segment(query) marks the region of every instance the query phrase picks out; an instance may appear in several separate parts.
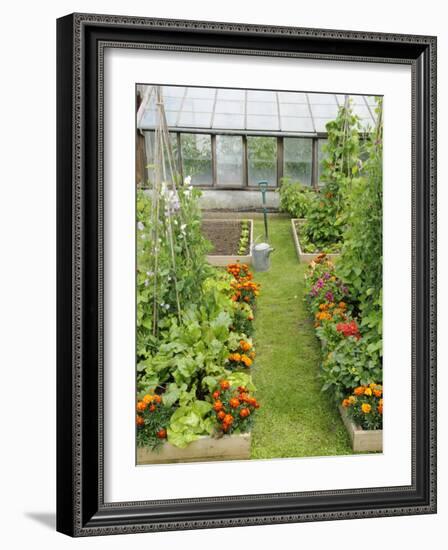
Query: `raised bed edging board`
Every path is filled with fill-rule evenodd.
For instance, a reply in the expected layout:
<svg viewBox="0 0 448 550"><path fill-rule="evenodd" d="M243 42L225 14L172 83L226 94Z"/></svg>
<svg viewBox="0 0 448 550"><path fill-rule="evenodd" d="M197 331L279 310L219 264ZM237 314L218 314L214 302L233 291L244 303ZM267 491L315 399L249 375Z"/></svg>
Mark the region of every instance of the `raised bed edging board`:
<svg viewBox="0 0 448 550"><path fill-rule="evenodd" d="M229 460L245 460L250 459L251 443L251 433L237 434L224 436L220 438L215 438L208 436L202 436L197 440L192 442L185 448L179 448L174 446L166 441L157 452L145 447L137 447L137 465L167 463L208 461Z"/></svg>
<svg viewBox="0 0 448 550"><path fill-rule="evenodd" d="M300 263L309 263L319 255L319 252L313 253L304 253L301 248L297 232L295 222L305 222L306 220L302 218L296 219L298 218L291 218L291 224L292 232L296 250L297 256ZM335 259L340 257L340 253L329 253L325 255L331 259Z"/></svg>
<svg viewBox="0 0 448 550"><path fill-rule="evenodd" d="M353 452L383 452L383 430L364 430L355 424L341 405L339 405L339 410L344 424L349 434L351 441Z"/></svg>
<svg viewBox="0 0 448 550"><path fill-rule="evenodd" d="M209 263L214 266L225 266L229 264L238 262L248 264L248 265L252 264L252 256L253 234L253 221L251 218L235 219L223 219L219 218L215 220L221 222L226 221L233 222L241 222L248 221L250 227L249 254L245 255L217 255L209 254L206 258ZM211 222L216 221L213 219L209 218L202 221L207 222Z"/></svg>

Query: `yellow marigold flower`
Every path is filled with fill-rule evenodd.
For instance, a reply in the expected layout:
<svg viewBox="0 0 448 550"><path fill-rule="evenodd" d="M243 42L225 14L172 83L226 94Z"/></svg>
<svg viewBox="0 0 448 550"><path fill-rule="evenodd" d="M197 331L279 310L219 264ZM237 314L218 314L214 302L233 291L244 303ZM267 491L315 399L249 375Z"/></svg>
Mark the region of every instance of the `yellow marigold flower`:
<svg viewBox="0 0 448 550"><path fill-rule="evenodd" d="M356 397L354 397L353 395L349 397L348 400L351 405L354 405L352 404L356 403Z"/></svg>
<svg viewBox="0 0 448 550"><path fill-rule="evenodd" d="M143 402L147 404L151 403L154 398L152 395L148 394L146 394L142 399Z"/></svg>
<svg viewBox="0 0 448 550"><path fill-rule="evenodd" d="M372 389L369 387L364 390L364 395L369 396L373 395L372 394Z"/></svg>
<svg viewBox="0 0 448 550"><path fill-rule="evenodd" d="M371 409L371 405L367 403L363 403L361 407L363 413L366 414L370 413Z"/></svg>

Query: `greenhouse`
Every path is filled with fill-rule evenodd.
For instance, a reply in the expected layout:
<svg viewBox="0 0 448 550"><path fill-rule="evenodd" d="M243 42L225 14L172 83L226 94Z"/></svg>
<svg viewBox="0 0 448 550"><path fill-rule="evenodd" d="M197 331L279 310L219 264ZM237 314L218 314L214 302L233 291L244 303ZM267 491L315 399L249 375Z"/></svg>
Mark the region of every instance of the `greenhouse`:
<svg viewBox="0 0 448 550"><path fill-rule="evenodd" d="M339 108L349 99L354 113L359 119L362 132L367 130L375 123L375 98L371 96L350 96L334 94L165 86L160 87L173 149L181 177L191 176L192 184L204 190L202 201L206 208L228 208L230 201L237 201L240 208L255 207L258 203L257 184L260 179L268 181L267 203L270 208L278 208L278 196L275 192L284 177L299 181L304 185L316 188L320 186L327 139L326 124L335 118ZM157 124L157 113L155 95L150 93L151 86L139 86L137 91L138 111L137 118L139 158L137 176L139 185L143 187L150 177L147 166L152 164L154 129ZM232 191L244 191L244 194L234 195ZM221 190L230 191L224 195Z"/></svg>
<svg viewBox="0 0 448 550"><path fill-rule="evenodd" d="M350 94L149 85L136 86L136 428L137 464L330 456L382 451L383 401L382 370L382 190L383 98Z"/></svg>

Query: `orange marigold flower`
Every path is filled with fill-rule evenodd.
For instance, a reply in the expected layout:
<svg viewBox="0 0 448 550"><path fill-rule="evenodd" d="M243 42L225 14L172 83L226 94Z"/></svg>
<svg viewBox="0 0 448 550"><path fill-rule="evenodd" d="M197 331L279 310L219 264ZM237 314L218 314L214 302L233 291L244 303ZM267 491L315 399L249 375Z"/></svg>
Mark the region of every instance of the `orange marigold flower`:
<svg viewBox="0 0 448 550"><path fill-rule="evenodd" d="M240 417L244 418L250 415L250 409L246 408L242 408L240 412Z"/></svg>
<svg viewBox="0 0 448 550"><path fill-rule="evenodd" d="M143 426L145 424L144 419L142 416L138 415L136 415L136 422L137 426Z"/></svg>
<svg viewBox="0 0 448 550"><path fill-rule="evenodd" d="M223 404L220 400L216 400L213 405L213 409L217 412L221 411L223 408Z"/></svg>
<svg viewBox="0 0 448 550"><path fill-rule="evenodd" d="M252 361L248 356L244 355L241 356L241 360L245 365L246 367L250 367L252 365Z"/></svg>
<svg viewBox="0 0 448 550"><path fill-rule="evenodd" d="M338 305L340 309L345 309L347 307L345 302L341 301Z"/></svg>
<svg viewBox="0 0 448 550"><path fill-rule="evenodd" d="M371 405L367 403L363 403L361 407L363 413L366 414L370 413L371 409Z"/></svg>
<svg viewBox="0 0 448 550"><path fill-rule="evenodd" d="M350 406L349 398L348 400L347 398L342 401L342 405L345 409L346 408Z"/></svg>
<svg viewBox="0 0 448 550"><path fill-rule="evenodd" d="M155 396L154 394L154 401L159 404L160 404L162 400L161 396L156 394Z"/></svg>
<svg viewBox="0 0 448 550"><path fill-rule="evenodd" d="M217 417L219 420L223 420L226 414L225 411L222 410L217 413Z"/></svg>
<svg viewBox="0 0 448 550"><path fill-rule="evenodd" d="M382 403L381 405L379 404L377 409L379 414L381 414L382 416L383 412L383 407Z"/></svg>
<svg viewBox="0 0 448 550"><path fill-rule="evenodd" d="M363 395L365 390L364 386L360 386L356 388L355 389L353 393L357 396Z"/></svg>
<svg viewBox="0 0 448 550"><path fill-rule="evenodd" d="M226 390L230 388L230 384L229 381L225 380L222 380L220 383L220 387L224 390Z"/></svg>
<svg viewBox="0 0 448 550"><path fill-rule="evenodd" d="M256 355L255 351L251 351L249 354L249 357L252 359L254 359Z"/></svg>
<svg viewBox="0 0 448 550"><path fill-rule="evenodd" d="M250 342L243 340L241 340L240 343L240 348L244 351L248 351L252 348L252 344Z"/></svg>
<svg viewBox="0 0 448 550"><path fill-rule="evenodd" d="M156 406L153 404L151 404L149 408L150 413L151 412L154 412L156 410Z"/></svg>
<svg viewBox="0 0 448 550"><path fill-rule="evenodd" d="M238 398L231 398L229 402L229 405L233 408L237 408L240 404L240 402Z"/></svg>
<svg viewBox="0 0 448 550"><path fill-rule="evenodd" d="M160 439L165 439L167 437L167 433L166 429L162 428L156 434L156 436Z"/></svg>
<svg viewBox="0 0 448 550"><path fill-rule="evenodd" d="M232 415L228 414L226 414L224 418L224 423L229 425L233 423L234 419L234 417Z"/></svg>
<svg viewBox="0 0 448 550"><path fill-rule="evenodd" d="M212 396L215 400L218 399L218 398L220 394L219 390L215 390L217 391L213 392Z"/></svg>
<svg viewBox="0 0 448 550"><path fill-rule="evenodd" d="M143 401L139 401L137 404L137 407L136 407L138 411L144 411L146 409L147 405L148 404Z"/></svg>
<svg viewBox="0 0 448 550"><path fill-rule="evenodd" d="M374 396L378 398L381 397L382 393L382 390L380 389L374 389L373 392Z"/></svg>

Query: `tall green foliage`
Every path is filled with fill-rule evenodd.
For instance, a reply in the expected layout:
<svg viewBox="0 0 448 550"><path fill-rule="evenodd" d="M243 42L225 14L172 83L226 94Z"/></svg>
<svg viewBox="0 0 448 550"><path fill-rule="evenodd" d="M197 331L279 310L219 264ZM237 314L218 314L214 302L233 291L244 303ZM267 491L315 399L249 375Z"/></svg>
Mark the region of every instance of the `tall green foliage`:
<svg viewBox="0 0 448 550"><path fill-rule="evenodd" d="M360 127L358 117L353 113L349 100L339 108L337 118L326 125L328 141L324 148L328 156L324 159L321 179L324 183L323 188L311 203L307 217L307 222L303 228L303 235L306 241L314 246L316 250L334 249L334 245L341 242L347 215L346 200L347 194L359 172L359 162L360 150L359 133Z"/></svg>
<svg viewBox="0 0 448 550"><path fill-rule="evenodd" d="M352 180L352 184L347 195L350 206L347 212L347 218L343 238L344 242L341 259L337 265L338 274L346 283L350 287L351 293L357 301L360 312L361 326L365 332L365 338L369 343L368 350L372 353L381 355L382 314L382 173L383 139L382 100L378 98L376 107L377 120L374 130L370 133L365 145L367 158L361 171L361 177Z"/></svg>
<svg viewBox="0 0 448 550"><path fill-rule="evenodd" d="M160 213L154 216L154 204L150 194L139 190L137 198L137 357L146 357L149 352L157 346L160 329L164 329L165 319L174 315L181 319L184 308L192 303L197 303L201 296L203 280L212 272L205 260L205 253L209 246L201 231L201 215L198 202L200 191L185 184L170 189L164 184L158 206Z"/></svg>
<svg viewBox="0 0 448 550"><path fill-rule="evenodd" d="M313 191L308 187L306 187L297 181L293 181L287 177L281 179L281 185L279 189L280 199L280 210L289 214L293 218L303 218L307 216L311 199L312 201Z"/></svg>

